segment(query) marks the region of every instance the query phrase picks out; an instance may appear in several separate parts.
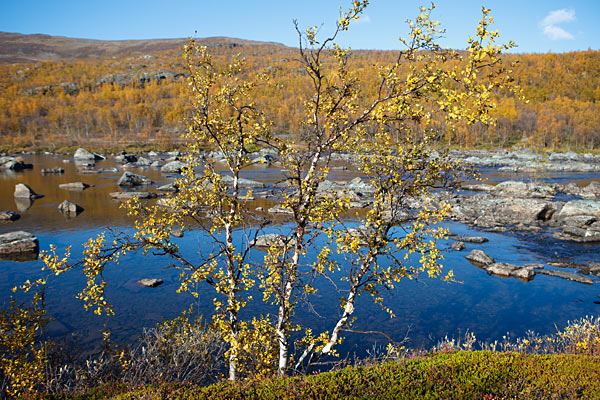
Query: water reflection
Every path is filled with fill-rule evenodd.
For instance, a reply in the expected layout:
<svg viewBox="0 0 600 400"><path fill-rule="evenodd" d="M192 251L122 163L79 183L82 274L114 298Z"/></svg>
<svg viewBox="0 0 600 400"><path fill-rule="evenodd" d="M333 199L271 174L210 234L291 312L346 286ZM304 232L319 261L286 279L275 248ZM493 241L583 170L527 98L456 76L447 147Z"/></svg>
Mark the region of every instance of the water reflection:
<svg viewBox="0 0 600 400"><path fill-rule="evenodd" d="M20 197L15 197L14 200L16 207L18 211L23 212L27 211L33 204L35 200L35 199Z"/></svg>

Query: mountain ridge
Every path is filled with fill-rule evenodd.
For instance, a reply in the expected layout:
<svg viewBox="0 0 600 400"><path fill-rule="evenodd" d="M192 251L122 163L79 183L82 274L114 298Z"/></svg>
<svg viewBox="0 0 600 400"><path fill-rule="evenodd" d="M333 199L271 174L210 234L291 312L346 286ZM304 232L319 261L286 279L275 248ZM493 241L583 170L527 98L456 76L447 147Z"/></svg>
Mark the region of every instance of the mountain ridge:
<svg viewBox="0 0 600 400"><path fill-rule="evenodd" d="M9 63L78 60L97 58L122 57L128 55L140 55L180 48L189 41L189 38L149 39L135 40L104 40L66 37L43 34L26 34L7 32L0 32L0 63ZM219 36L219 37L196 38L197 41L210 47L227 46L231 47L242 46L256 46L263 45L279 47L287 47L282 44L274 42L265 42Z"/></svg>

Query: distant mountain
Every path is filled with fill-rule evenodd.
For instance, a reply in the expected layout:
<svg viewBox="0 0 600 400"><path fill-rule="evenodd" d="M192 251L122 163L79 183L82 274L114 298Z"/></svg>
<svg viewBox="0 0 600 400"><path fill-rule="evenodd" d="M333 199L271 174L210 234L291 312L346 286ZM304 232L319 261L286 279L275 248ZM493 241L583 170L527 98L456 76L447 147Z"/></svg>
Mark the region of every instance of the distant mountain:
<svg viewBox="0 0 600 400"><path fill-rule="evenodd" d="M0 62L13 63L20 62L54 61L61 60L77 60L93 58L105 58L149 54L154 52L181 48L189 40L185 38L171 39L127 40L112 41L72 38L39 34L28 35L15 33L0 32ZM282 44L271 42L262 42L224 37L197 38L197 41L211 47L217 47L256 46L263 45L281 47L286 47Z"/></svg>

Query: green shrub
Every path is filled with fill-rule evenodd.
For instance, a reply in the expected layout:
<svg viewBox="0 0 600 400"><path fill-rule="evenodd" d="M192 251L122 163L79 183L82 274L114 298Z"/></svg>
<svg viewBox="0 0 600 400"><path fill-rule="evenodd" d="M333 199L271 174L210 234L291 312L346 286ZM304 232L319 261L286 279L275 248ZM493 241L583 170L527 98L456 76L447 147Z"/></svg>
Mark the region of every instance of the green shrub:
<svg viewBox="0 0 600 400"><path fill-rule="evenodd" d="M439 353L417 358L364 367L348 367L341 370L303 377L281 378L247 381L234 383L224 382L201 388L179 386L146 387L137 391L119 395L119 399L151 398L212 399L348 399L561 399L600 399L600 357L577 355L532 355L516 353L472 352L461 352Z"/></svg>

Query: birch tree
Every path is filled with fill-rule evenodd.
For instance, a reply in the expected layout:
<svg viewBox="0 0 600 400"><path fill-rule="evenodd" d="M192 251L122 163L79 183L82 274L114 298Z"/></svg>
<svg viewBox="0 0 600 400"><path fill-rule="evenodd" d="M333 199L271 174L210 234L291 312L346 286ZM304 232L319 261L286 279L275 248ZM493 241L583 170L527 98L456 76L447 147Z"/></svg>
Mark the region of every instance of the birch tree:
<svg viewBox="0 0 600 400"><path fill-rule="evenodd" d="M152 206L135 200L125 204L134 221L134 235L118 234L108 241L104 233L87 242L81 263L68 263L51 252L43 255L44 263L56 274L81 265L88 282L78 296L98 314L113 313L112 307L104 295L107 284L102 275L104 269L129 251L172 257L181 271L179 290L198 296L196 285L205 283L215 290L213 323L228 344L228 379L232 381L242 376L307 370L322 357L330 355L356 316L356 299L365 293L384 306L381 291L394 288L398 282L424 272L433 277L441 276L442 256L436 242L446 234L435 225L445 217L447 206L434 200L432 191L457 186L463 167L430 148L430 140L438 134L432 125L433 116L443 117L449 130L461 124L494 123L488 112L494 107L493 91L500 88L514 89L509 70L502 64L501 53L514 45L496 45L497 32L490 31L491 17L484 7L476 33L463 53L442 48L435 42L444 31L430 18L434 7L420 9L421 14L409 23L409 36L399 40L404 49L396 52L395 63L378 66L378 81L364 81L352 62L352 52L334 43L364 11L369 2L355 0L347 11L342 11L332 34L320 41L317 26L302 30L297 25L299 62L311 83L311 95L305 101L302 143L288 143L271 135L269 119L254 100L253 94L267 86L274 91L279 86L265 73L251 69L239 57L222 66L214 62L207 49L192 42L185 49L193 111L186 136L187 166L175 183L180 191ZM292 232L273 243L260 263L251 260L257 237L268 222L245 205L252 193L242 193L239 174L251 164L249 150L262 146L278 149L285 177L279 188L283 199L279 208L290 215ZM328 178L333 154L342 152L350 155L371 188L372 200L358 227L348 224L347 216L352 204L352 193L324 193L319 187ZM316 291L315 279L334 281L340 277L341 311L329 330L317 333L302 325L293 317L301 299L308 301ZM209 253L186 254L170 236L174 229L200 230L213 246ZM277 317L260 316L242 320L239 312L251 302L250 290L259 291L264 301L273 305ZM211 158L201 159L207 147L220 153L226 174L220 173ZM292 338L300 335L303 352L291 354ZM411 128L417 125L428 134L416 139ZM317 246L325 237L329 245Z"/></svg>

